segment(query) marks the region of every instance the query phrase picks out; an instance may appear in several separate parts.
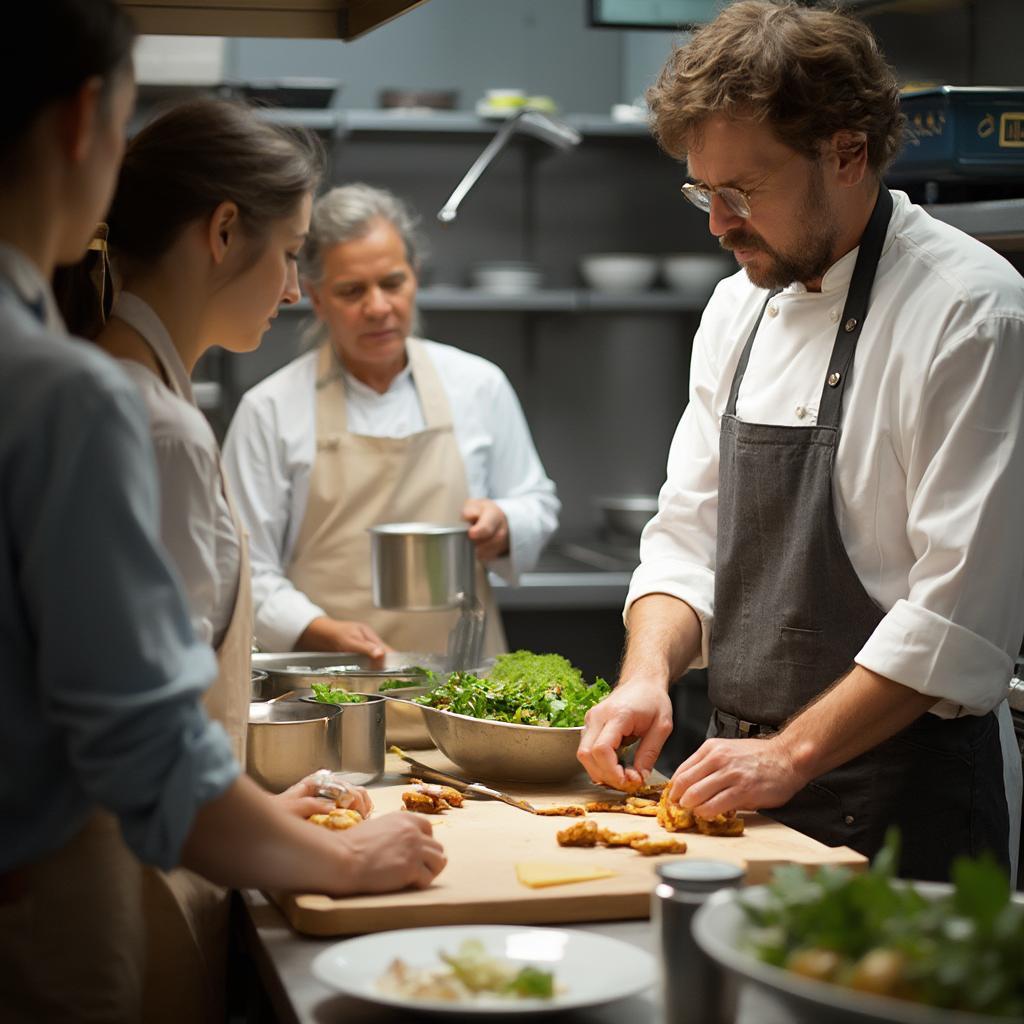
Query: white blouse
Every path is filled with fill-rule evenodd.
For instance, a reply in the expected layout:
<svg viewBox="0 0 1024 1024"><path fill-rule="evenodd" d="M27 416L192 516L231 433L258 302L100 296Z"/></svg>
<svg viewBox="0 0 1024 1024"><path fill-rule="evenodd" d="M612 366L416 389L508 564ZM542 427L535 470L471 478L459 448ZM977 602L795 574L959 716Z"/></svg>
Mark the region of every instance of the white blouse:
<svg viewBox="0 0 1024 1024"><path fill-rule="evenodd" d="M250 390L241 401L225 440L224 463L232 493L250 538L257 640L268 650L290 650L309 622L325 613L292 585L286 573L305 514L311 470L315 454L315 388L317 351L311 351L292 362ZM493 498L509 520L510 555L487 566L514 584L518 574L531 569L557 524L560 502L538 456L515 391L499 367L482 358L445 344L422 342L439 376L451 409L454 435L463 461L470 497ZM344 373L348 430L364 436L404 437L426 428L413 376L407 366L383 395Z"/></svg>
<svg viewBox="0 0 1024 1024"><path fill-rule="evenodd" d="M1024 279L992 249L935 219L894 191L894 208L845 399L833 489L838 526L850 559L865 589L886 613L855 659L860 665L909 687L943 699L934 709L937 714L984 713L1004 700L1024 624ZM689 602L703 622L702 654L694 667L705 664L714 627L714 591L720 422L743 344L767 296L741 272L720 283L704 313L693 348L689 401L672 442L658 512L645 529L626 607L644 594L664 592ZM830 267L817 294L795 283L771 300L760 326L738 397L737 416L748 422L812 426L857 250Z"/></svg>
<svg viewBox="0 0 1024 1024"><path fill-rule="evenodd" d="M132 360L118 360L139 389L148 410L160 484L161 538L181 579L187 597L192 623L199 638L217 648L231 620L237 593L240 564L240 544L222 488L219 447L208 421L194 404L190 379L167 331L150 305L127 291L119 296L112 315L122 317L142 334L184 397L179 396L148 368Z"/></svg>

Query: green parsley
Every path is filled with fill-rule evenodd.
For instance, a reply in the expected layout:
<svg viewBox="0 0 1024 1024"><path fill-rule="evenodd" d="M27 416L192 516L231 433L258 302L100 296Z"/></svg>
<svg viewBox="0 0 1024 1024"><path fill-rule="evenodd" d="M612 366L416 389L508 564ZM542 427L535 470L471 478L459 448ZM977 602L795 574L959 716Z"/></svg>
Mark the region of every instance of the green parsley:
<svg viewBox="0 0 1024 1024"><path fill-rule="evenodd" d="M416 703L472 717L509 723L556 727L577 727L582 725L586 711L610 693L610 686L600 677L591 685L585 684L581 672L565 658L555 654L536 654L521 650L497 657L494 668L484 678L467 672L454 673L429 693L414 699Z"/></svg>
<svg viewBox="0 0 1024 1024"><path fill-rule="evenodd" d="M334 688L328 683L322 683L312 682L313 697L316 701L329 704L361 703L366 701L366 695L350 692L342 689Z"/></svg>
<svg viewBox="0 0 1024 1024"><path fill-rule="evenodd" d="M893 882L899 851L899 831L890 829L884 846L867 872L825 867L809 878L797 864L777 868L769 885L770 901L764 908L741 903L754 926L749 936L749 949L765 961L825 981L944 1008L1005 1017L1024 1017L1024 906L1010 900L1010 887L1003 869L989 856L955 859L952 869L953 892L937 898L928 898L907 884Z"/></svg>

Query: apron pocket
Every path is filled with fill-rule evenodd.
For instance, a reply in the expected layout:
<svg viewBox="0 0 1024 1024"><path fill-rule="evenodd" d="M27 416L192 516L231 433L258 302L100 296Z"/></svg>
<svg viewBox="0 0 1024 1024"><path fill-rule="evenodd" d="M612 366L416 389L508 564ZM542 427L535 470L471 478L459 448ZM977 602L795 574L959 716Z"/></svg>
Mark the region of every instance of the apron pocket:
<svg viewBox="0 0 1024 1024"><path fill-rule="evenodd" d="M777 660L782 663L804 667L814 667L821 663L821 630L786 626L780 626Z"/></svg>

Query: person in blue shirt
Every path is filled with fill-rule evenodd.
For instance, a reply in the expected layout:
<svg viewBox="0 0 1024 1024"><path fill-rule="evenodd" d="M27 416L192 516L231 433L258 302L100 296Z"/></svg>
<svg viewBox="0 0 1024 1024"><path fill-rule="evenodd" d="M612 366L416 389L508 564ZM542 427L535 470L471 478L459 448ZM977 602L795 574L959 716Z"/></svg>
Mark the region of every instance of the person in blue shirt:
<svg viewBox="0 0 1024 1024"><path fill-rule="evenodd" d="M129 1021L139 1019L142 991L141 861L164 868L182 864L221 884L343 893L428 885L446 861L422 818L391 814L341 834L309 826L239 772L223 729L209 720L199 701L218 671L213 653L195 639L180 589L159 546L157 484L145 412L134 386L107 355L66 335L48 283L56 266L80 259L111 197L134 97L131 24L114 0L40 0L8 11L0 73L7 108L0 145L0 649L4 656L0 752L0 1003L5 1021Z"/></svg>

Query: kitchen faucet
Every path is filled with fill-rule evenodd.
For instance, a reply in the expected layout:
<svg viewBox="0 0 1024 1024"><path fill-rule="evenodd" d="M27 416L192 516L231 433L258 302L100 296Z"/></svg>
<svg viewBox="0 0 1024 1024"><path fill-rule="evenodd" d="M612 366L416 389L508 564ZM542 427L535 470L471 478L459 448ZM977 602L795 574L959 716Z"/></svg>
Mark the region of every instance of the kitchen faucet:
<svg viewBox="0 0 1024 1024"><path fill-rule="evenodd" d="M450 223L456 218L458 207L485 169L504 146L510 136L517 130L548 143L558 149L567 149L580 143L582 139L581 134L571 126L536 110L526 109L518 112L506 121L467 172L436 217L443 223Z"/></svg>

